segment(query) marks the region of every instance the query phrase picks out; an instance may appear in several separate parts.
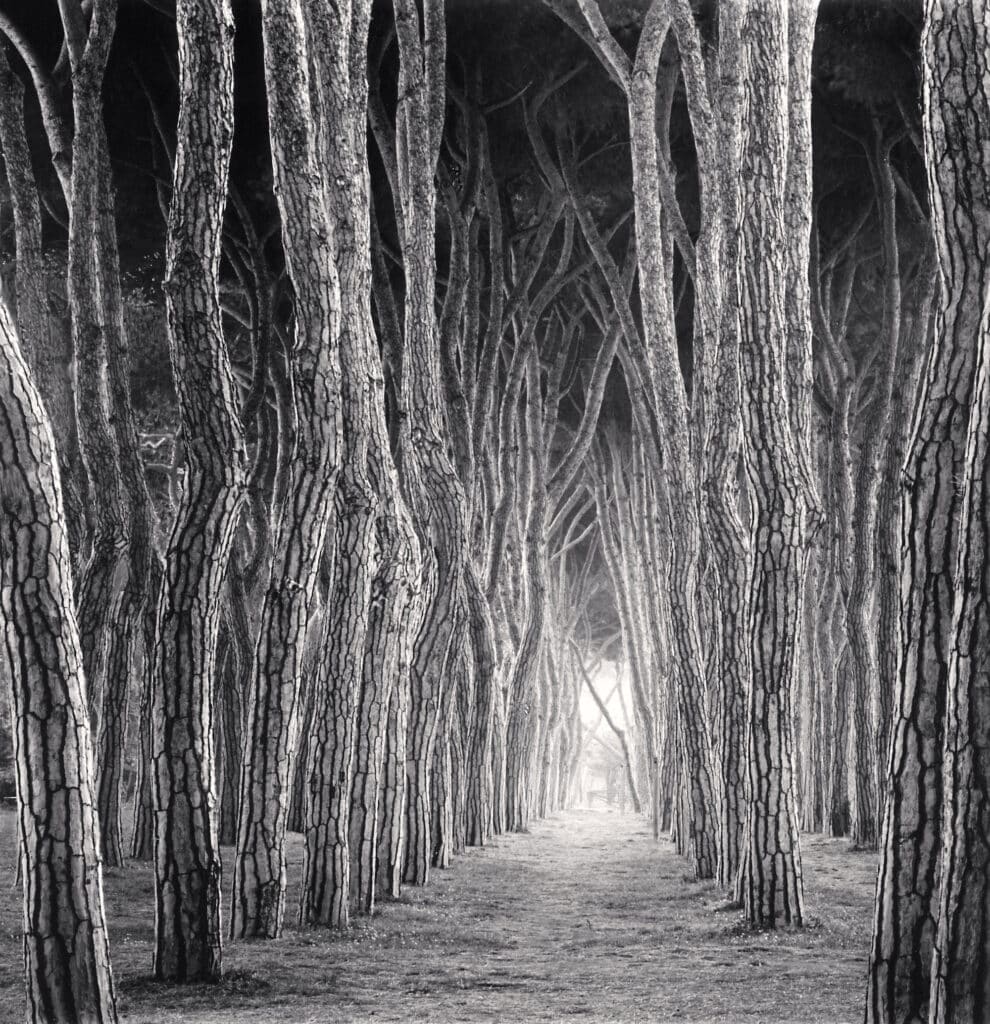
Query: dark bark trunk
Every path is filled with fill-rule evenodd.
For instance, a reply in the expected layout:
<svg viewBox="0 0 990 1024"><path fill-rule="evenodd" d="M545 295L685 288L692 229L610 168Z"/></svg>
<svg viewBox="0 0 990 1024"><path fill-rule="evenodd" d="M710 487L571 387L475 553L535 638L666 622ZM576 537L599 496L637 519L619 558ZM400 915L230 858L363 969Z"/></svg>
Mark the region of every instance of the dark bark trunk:
<svg viewBox="0 0 990 1024"><path fill-rule="evenodd" d="M233 130L233 15L229 0L179 0L177 11L180 65L180 107L173 191L167 242L165 289L170 348L186 461L185 483L166 552L157 628L152 754L155 766L156 920L155 976L161 980L218 982L221 974L220 875L216 813L216 773L213 753L216 694L216 644L224 578L245 491L245 452L236 407L235 389L224 341L218 289L221 235Z"/></svg>

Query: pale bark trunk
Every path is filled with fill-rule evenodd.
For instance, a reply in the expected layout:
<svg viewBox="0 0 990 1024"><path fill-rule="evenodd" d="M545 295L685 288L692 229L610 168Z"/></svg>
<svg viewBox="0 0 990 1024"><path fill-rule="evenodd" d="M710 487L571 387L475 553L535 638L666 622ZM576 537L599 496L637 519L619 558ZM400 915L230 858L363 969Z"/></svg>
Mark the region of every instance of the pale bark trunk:
<svg viewBox="0 0 990 1024"><path fill-rule="evenodd" d="M0 518L0 573L3 579L4 654L11 678L19 837L24 889L24 950L29 1020L34 1024L74 1020L84 1024L115 1024L117 1017L105 920L85 681L73 602L69 550L51 425L22 358L12 316L0 303L0 485L5 513Z"/></svg>

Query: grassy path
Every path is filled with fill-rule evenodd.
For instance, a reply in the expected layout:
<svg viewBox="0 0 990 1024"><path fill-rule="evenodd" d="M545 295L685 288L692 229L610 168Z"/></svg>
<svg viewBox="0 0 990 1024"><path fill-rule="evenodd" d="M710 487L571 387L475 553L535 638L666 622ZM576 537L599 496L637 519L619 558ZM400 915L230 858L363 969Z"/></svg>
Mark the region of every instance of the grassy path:
<svg viewBox="0 0 990 1024"><path fill-rule="evenodd" d="M150 980L152 871L144 865L106 872L113 957L123 1021L127 1024L329 1024L333 1022L497 1022L556 1021L835 1024L860 1021L876 858L849 851L846 842L804 837L805 871L811 925L800 933L749 934L713 885L693 882L668 842L654 843L641 818L609 812L573 811L536 825L531 834L504 836L488 849L468 851L446 872L435 872L427 889L413 891L372 918L359 920L346 936L291 929L280 943L230 943L225 951L226 980L220 987L164 987ZM0 813L0 1023L22 1020L18 891L13 887L12 813ZM302 848L293 836L291 881L298 881Z"/></svg>

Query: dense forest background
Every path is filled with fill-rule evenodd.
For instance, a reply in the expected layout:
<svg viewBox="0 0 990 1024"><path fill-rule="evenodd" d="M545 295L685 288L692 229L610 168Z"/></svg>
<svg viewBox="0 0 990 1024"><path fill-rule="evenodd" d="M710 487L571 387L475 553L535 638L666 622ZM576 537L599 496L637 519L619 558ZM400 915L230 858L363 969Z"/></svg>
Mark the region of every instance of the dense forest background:
<svg viewBox="0 0 990 1024"><path fill-rule="evenodd" d="M880 859L866 987L868 1022L978 1020L989 1001L986 856L986 484L986 128L990 118L985 0L703 0L50 0L0 0L0 503L5 660L11 703L0 717L0 796L17 814L29 1014L34 1021L117 1019L100 870L153 865L154 982L221 983L226 941L280 939L288 927L343 930L450 866L456 856L593 798L633 810L686 860L692 881L714 884L750 931L792 932L808 925L800 837L825 836Z"/></svg>

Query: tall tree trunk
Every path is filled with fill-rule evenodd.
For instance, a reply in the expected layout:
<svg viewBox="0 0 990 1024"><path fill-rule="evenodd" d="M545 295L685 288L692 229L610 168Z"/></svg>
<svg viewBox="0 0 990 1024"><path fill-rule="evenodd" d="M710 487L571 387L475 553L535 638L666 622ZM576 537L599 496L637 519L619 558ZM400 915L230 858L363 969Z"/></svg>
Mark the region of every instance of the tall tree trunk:
<svg viewBox="0 0 990 1024"><path fill-rule="evenodd" d="M401 390L405 415L401 424L402 484L420 543L424 564L424 613L413 656L407 742L406 848L403 880L411 884L425 884L429 872L432 823L430 777L440 709L449 669L451 643L463 613L463 572L466 553L466 498L450 456L451 442L444 418L440 351L435 306L436 270L435 252L436 204L434 178L444 120L446 61L446 43L443 0L425 0L422 17L413 0L394 0L400 56L397 138L400 229L405 277L405 329Z"/></svg>
<svg viewBox="0 0 990 1024"><path fill-rule="evenodd" d="M421 610L418 587L420 570L419 544L401 493L391 457L380 397L372 421L369 463L374 490L379 497L377 525L377 572L371 586L371 612L368 624L358 722L358 744L352 800L350 841L352 902L359 912L372 913L377 894L398 895L404 801L405 759L405 707L408 697L412 639L417 633Z"/></svg>
<svg viewBox="0 0 990 1024"><path fill-rule="evenodd" d="M747 718L747 738L750 790L742 884L745 912L751 924L763 927L803 923L803 887L793 772L792 695L797 668L807 527L798 451L787 389L788 336L786 314L788 240L784 228L789 105L788 18L778 2L756 0L747 11L744 32L744 91L743 166L740 189L741 226L738 265L747 446L747 474L750 486L753 568L749 626L753 672Z"/></svg>
<svg viewBox="0 0 990 1024"><path fill-rule="evenodd" d="M216 773L213 749L217 631L227 564L246 488L245 451L238 418L234 385L224 340L218 287L221 235L233 131L233 16L230 0L178 0L177 13L180 66L180 111L166 256L165 294L169 340L186 462L185 483L166 552L158 619L152 739L155 770L156 904L155 977L166 981L218 981L221 974L221 868L217 845Z"/></svg>
<svg viewBox="0 0 990 1024"><path fill-rule="evenodd" d="M90 20L88 29L79 23L81 12L74 0L60 0L60 9L71 66L74 128L70 190L67 199L70 213L67 290L71 318L75 366L75 397L81 457L89 479L94 529L90 554L78 581L77 610L90 705L97 734L110 668L128 673L132 616L123 614L131 525L125 514L117 438L111 424L107 382L108 332L113 326L106 300L113 268L104 267L100 231L100 194L104 187L105 167L101 159L103 77L115 26L116 0L100 4L101 17ZM114 682L111 704L120 704L120 678Z"/></svg>
<svg viewBox="0 0 990 1024"><path fill-rule="evenodd" d="M0 302L0 490L3 512L0 518L0 575L3 579L4 656L11 678L19 837L24 889L24 949L29 1021L35 1024L76 1021L86 1024L115 1024L117 1018L105 920L85 682L73 602L68 543L53 436L40 396L31 381L8 309Z"/></svg>
<svg viewBox="0 0 990 1024"><path fill-rule="evenodd" d="M936 325L936 352L932 368L945 357L967 350L975 374L967 404L968 430L961 463L962 493L954 496L959 519L954 566L954 612L946 647L949 655L945 720L944 806L941 841L941 892L934 950L929 1020L935 1024L959 1024L985 1019L990 1010L990 880L987 869L990 858L990 753L987 748L987 723L990 719L990 556L987 519L990 494L990 327L987 320L987 241L990 236L990 178L983 125L990 116L990 11L985 0L960 5L928 0L923 41L925 151L942 288ZM921 415L928 411L936 389L930 376ZM964 288L979 288L967 308Z"/></svg>
<svg viewBox="0 0 990 1024"><path fill-rule="evenodd" d="M302 655L319 562L327 534L338 472L341 435L340 359L341 289L333 225L327 206L330 189L339 188L336 179L351 182L356 169L333 148L343 125L327 120L335 105L348 100L347 68L350 26L337 24L338 12L322 5L313 13L308 34L302 2L263 4L265 66L274 172L288 269L295 295L296 337L293 352L293 389L296 417L289 486L277 528L270 580L264 600L248 699L250 750L242 773L231 935L277 938L282 932L286 884L285 837L296 737ZM365 601L365 593L356 591L353 600ZM336 33L331 41L323 33Z"/></svg>
<svg viewBox="0 0 990 1024"><path fill-rule="evenodd" d="M968 562L957 562L963 504L958 482L974 479L969 458L979 457L976 448L967 452L967 433L977 380L978 357L985 354L984 319L990 272L985 255L990 245L990 217L985 200L989 188L981 125L989 118L986 7L983 0L962 4L928 0L923 38L926 161L942 289L937 312L935 333L906 458L902 509L900 647L894 726L891 741L866 1012L868 1024L898 1024L925 1019L936 925L937 891L943 810L943 749L950 657L957 639L949 610L957 599L970 611L980 592L964 595ZM974 1020L948 990L940 987L936 977L936 1000L945 1020ZM969 700L968 671L975 666L962 662L954 680L954 720ZM959 800L955 791L946 824L950 837L959 826ZM949 881L945 891L957 893L959 862L942 866ZM986 914L984 899L974 892L970 897L974 912ZM985 951L974 946L985 984ZM953 766L946 778L953 789L960 778ZM959 972L960 985L974 984L964 967ZM953 578L958 565L964 574L958 589ZM979 488L970 487L965 498L974 498ZM946 939L956 927L946 920Z"/></svg>
<svg viewBox="0 0 990 1024"><path fill-rule="evenodd" d="M152 575L154 514L141 460L136 416L131 398L129 346L125 323L111 171L105 136L101 128L101 168L96 233L96 251L107 355L107 378L110 418L118 455L122 510L128 524L125 574L117 618L112 624L106 671L106 681L96 754L99 811L104 861L113 867L123 864L123 843L121 817L121 780L127 741L128 711L138 648L142 640L144 615L152 591L148 585ZM149 671L151 657L145 656L145 673Z"/></svg>
<svg viewBox="0 0 990 1024"><path fill-rule="evenodd" d="M140 680L141 692L138 716L137 766L134 790L133 822L130 846L130 858L151 862L155 856L153 784L154 780L154 766L151 755L152 745L152 713L156 681L155 670L155 643L158 608L157 598L161 589L163 572L161 563L157 555L152 558L147 589L152 600L147 601L142 618L142 676Z"/></svg>

